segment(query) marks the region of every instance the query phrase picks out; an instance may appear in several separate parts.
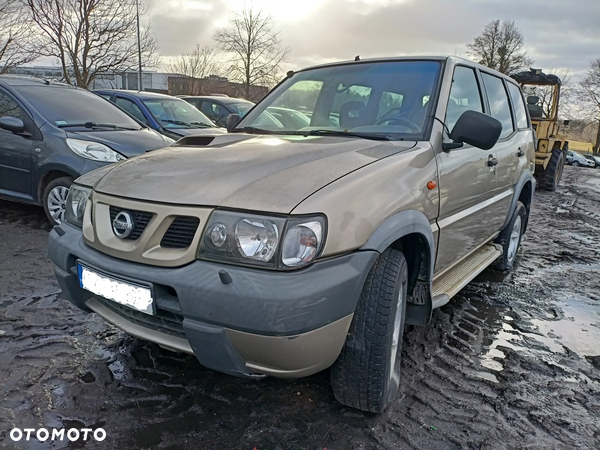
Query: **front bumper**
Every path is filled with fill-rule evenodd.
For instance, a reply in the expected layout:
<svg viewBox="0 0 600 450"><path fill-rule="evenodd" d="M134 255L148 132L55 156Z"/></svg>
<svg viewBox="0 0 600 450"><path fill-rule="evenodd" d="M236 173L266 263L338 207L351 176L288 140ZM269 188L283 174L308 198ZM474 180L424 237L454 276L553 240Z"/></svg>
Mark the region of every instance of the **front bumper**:
<svg viewBox="0 0 600 450"><path fill-rule="evenodd" d="M67 298L78 307L96 312L110 322L131 334L156 343L169 349L194 353L203 366L237 376L254 376L264 374L282 377L298 377L310 375L328 367L336 360L343 345L365 278L379 253L370 251L358 252L316 263L305 269L292 272L276 272L201 261L196 261L183 267L167 268L146 265L115 258L94 250L84 243L81 231L67 224L62 224L50 233L48 250L59 283ZM80 287L76 267L78 260L116 278L152 283L157 313L152 316L134 311L105 299L94 297ZM232 283L224 284L218 273L224 270L231 276Z"/></svg>

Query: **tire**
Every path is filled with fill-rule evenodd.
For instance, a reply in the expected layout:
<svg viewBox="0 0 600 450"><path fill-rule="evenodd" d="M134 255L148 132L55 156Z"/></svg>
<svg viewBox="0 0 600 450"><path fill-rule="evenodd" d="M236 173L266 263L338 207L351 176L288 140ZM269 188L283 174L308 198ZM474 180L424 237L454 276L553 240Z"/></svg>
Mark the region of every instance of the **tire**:
<svg viewBox="0 0 600 450"><path fill-rule="evenodd" d="M382 412L392 401L399 388L401 351L406 309L408 267L402 251L387 249L379 257L370 271L363 287L346 342L339 357L331 368L331 381L335 397L340 403L353 408L375 413Z"/></svg>
<svg viewBox="0 0 600 450"><path fill-rule="evenodd" d="M572 164L572 166L579 167L580 165L581 164L577 161L574 161Z"/></svg>
<svg viewBox="0 0 600 450"><path fill-rule="evenodd" d="M509 222L496 239L495 243L502 245L503 253L493 264L493 268L500 271L508 271L512 269L517 258L518 251L520 246L523 234L524 226L527 220L527 210L523 203L519 201L516 206L514 214Z"/></svg>
<svg viewBox="0 0 600 450"><path fill-rule="evenodd" d="M45 212L52 225L59 225L64 219L64 208L69 189L73 182L73 178L66 176L52 180L44 189L42 200Z"/></svg>
<svg viewBox="0 0 600 450"><path fill-rule="evenodd" d="M538 177L538 186L542 189L550 191L555 191L561 179L565 163L565 155L568 148L566 145L564 150L557 148L553 149L551 158L546 168ZM574 161L572 165L576 165Z"/></svg>

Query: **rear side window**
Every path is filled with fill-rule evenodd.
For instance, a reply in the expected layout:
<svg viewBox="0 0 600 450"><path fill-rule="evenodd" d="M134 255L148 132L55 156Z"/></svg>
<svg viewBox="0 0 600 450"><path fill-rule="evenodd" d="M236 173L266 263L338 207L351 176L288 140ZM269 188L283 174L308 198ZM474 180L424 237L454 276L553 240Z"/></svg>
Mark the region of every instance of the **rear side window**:
<svg viewBox="0 0 600 450"><path fill-rule="evenodd" d="M482 76L490 105L491 116L500 121L502 125L502 132L500 136L500 139L507 137L514 131L512 117L507 93L502 79L485 73L483 73Z"/></svg>
<svg viewBox="0 0 600 450"><path fill-rule="evenodd" d="M454 73L451 91L446 113L446 119L445 123L449 130L452 130L458 119L465 111L471 110L479 112L483 112L481 97L474 70L463 66L457 66Z"/></svg>
<svg viewBox="0 0 600 450"><path fill-rule="evenodd" d="M528 128L529 126L527 115L525 107L524 99L520 90L519 87L511 83L507 83L509 93L514 107L514 111L517 125L517 128L521 129Z"/></svg>

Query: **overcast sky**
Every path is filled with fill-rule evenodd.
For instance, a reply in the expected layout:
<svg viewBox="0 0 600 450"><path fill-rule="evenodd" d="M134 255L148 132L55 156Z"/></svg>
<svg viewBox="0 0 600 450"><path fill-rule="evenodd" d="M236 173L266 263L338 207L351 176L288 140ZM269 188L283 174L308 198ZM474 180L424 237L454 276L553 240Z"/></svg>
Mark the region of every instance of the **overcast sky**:
<svg viewBox="0 0 600 450"><path fill-rule="evenodd" d="M495 19L514 20L523 33L527 50L538 68L567 68L575 76L585 71L591 59L600 57L600 0L253 0L252 5L272 16L285 46L291 50L284 70L297 69L322 62L351 59L358 54L363 57L421 54L452 54L464 56L467 44L480 34L485 24ZM213 46L212 36L215 30L226 25L229 17L243 8L245 0L141 0L149 8L147 17L151 20L164 63L173 57L193 49L196 43Z"/></svg>

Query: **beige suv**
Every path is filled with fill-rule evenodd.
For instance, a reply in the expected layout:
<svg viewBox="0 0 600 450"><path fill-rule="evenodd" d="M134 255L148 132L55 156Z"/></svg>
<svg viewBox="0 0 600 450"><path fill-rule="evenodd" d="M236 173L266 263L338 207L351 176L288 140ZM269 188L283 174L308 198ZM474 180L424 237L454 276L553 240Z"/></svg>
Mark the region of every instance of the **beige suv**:
<svg viewBox="0 0 600 450"><path fill-rule="evenodd" d="M404 324L427 325L434 309L444 305L475 276L492 263L504 271L512 267L526 226L534 189L534 136L521 92L513 80L487 68L451 56L362 60L324 65L291 73L243 118L229 116L229 135L188 137L169 148L118 163L80 177L70 191L65 222L50 232L49 251L60 285L71 302L85 310L91 310L127 332L171 350L193 353L204 366L233 375L247 377L305 377L330 367L334 396L345 405L367 411L380 412L392 401L400 382L401 348ZM269 112L277 107L295 111L301 120L284 125Z"/></svg>

